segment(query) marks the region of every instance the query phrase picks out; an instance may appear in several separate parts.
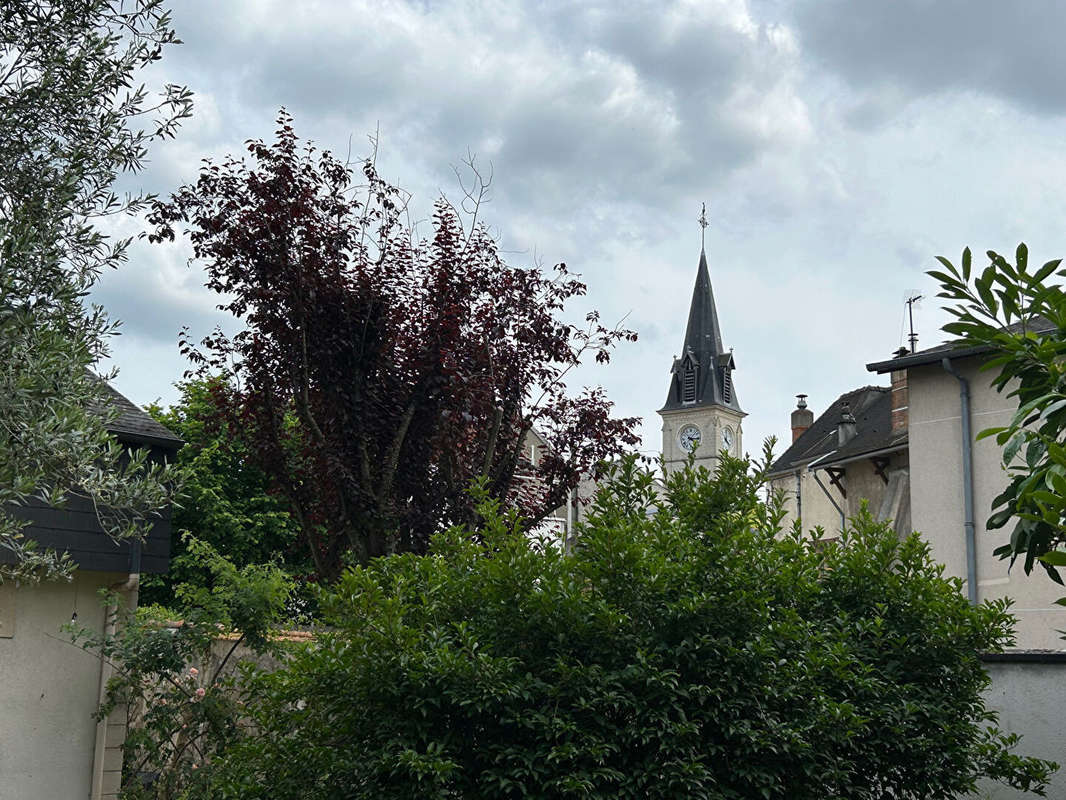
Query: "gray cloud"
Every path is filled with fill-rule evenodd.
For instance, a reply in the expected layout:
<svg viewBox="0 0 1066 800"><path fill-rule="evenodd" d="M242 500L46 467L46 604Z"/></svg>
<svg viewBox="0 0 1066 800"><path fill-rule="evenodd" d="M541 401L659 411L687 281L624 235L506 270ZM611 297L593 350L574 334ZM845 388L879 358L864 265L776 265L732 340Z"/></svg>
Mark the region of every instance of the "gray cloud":
<svg viewBox="0 0 1066 800"><path fill-rule="evenodd" d="M120 333L124 336L157 343L175 345L180 331L186 325L193 334L206 334L219 324L231 329L230 317L215 310L218 298L203 287L201 270L183 268L184 274L160 268L160 262L153 258L144 258L126 265L116 272L105 274L93 292L93 301L107 309L112 318L121 321Z"/></svg>
<svg viewBox="0 0 1066 800"><path fill-rule="evenodd" d="M1060 115L1066 108L1066 85L1061 78L1066 67L1066 50L1062 45L1062 33L1066 28L1066 6L1054 0L1023 0L1019 2L997 2L993 0L858 0L801 0L792 8L794 22L803 47L816 63L840 75L851 84L874 93L857 101L853 114L860 123L903 98L948 91L973 91L991 94L1035 112Z"/></svg>
<svg viewBox="0 0 1066 800"><path fill-rule="evenodd" d="M767 433L785 433L794 393L808 392L816 410L850 388L877 380L862 365L898 347L902 295L906 289L933 289L922 274L937 253L956 257L964 245L1010 249L1022 238L1043 258L1066 254L1059 189L1066 177L1057 121L1059 53L1051 17L1033 21L1034 8L1050 14L1051 5L943 2L845 3L840 0L674 0L670 2L315 2L182 0L173 10L185 46L165 56L154 76L188 84L199 93L196 114L173 141L153 149L151 169L128 183L163 192L195 177L201 158L239 154L247 137L271 139L278 106L291 109L300 135L339 153L367 154L367 135L381 125L381 172L412 192L413 218L425 220L439 191L458 194L452 168L469 150L494 167L493 201L483 212L513 264L568 262L590 285L571 316L598 307L611 323L623 317L642 334L640 343L620 349L609 367L580 370L574 383L603 383L623 414L644 416L645 448L656 449L671 354L680 346L699 253L698 209L708 202L707 250L725 338L737 350L737 391L746 408L745 443L751 451ZM167 385L185 369L173 343L181 324L205 334L219 319L198 267L185 267L186 250L136 243L128 266L106 277L95 296L126 322L114 355L123 372L118 385L136 400L175 399ZM934 342L939 319L934 301L919 313L923 342Z"/></svg>
<svg viewBox="0 0 1066 800"><path fill-rule="evenodd" d="M514 193L516 202L551 209L572 191L573 175L589 178L582 189L601 199L715 180L805 127L804 109L790 89L792 53L786 42L768 35L739 4L636 3L620 14L615 4L550 4L531 6L471 2L417 7L402 3L317 5L315 15L281 4L232 2L219 9L195 2L178 9L177 22L190 46L177 63L211 90L215 102L225 106L235 99L260 117L285 104L296 116L299 131L313 119L315 139L338 150L350 132L360 136L381 123L387 146L410 153L441 170L469 147L491 159L510 179L499 195ZM330 120L332 141L323 141L322 120Z"/></svg>

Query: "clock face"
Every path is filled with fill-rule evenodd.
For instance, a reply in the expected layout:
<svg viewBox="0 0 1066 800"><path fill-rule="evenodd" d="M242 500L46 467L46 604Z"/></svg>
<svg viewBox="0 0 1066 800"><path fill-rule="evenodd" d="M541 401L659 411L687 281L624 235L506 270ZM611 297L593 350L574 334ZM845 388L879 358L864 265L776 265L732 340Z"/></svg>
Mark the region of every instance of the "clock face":
<svg viewBox="0 0 1066 800"><path fill-rule="evenodd" d="M694 425L686 425L680 431L678 435L678 440L682 449L687 452L692 452L700 443L702 439L702 435L700 429Z"/></svg>
<svg viewBox="0 0 1066 800"><path fill-rule="evenodd" d="M725 450L731 450L734 442L734 435L730 427L724 427L722 431L722 439Z"/></svg>

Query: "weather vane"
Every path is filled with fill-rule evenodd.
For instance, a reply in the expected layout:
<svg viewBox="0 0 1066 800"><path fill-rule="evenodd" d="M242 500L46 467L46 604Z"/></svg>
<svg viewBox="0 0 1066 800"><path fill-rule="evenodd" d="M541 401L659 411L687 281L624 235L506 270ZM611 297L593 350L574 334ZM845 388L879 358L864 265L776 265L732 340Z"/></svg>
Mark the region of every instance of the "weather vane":
<svg viewBox="0 0 1066 800"><path fill-rule="evenodd" d="M701 229L701 249L705 248L705 231L709 224L707 220L705 202L701 206L701 213L698 219Z"/></svg>

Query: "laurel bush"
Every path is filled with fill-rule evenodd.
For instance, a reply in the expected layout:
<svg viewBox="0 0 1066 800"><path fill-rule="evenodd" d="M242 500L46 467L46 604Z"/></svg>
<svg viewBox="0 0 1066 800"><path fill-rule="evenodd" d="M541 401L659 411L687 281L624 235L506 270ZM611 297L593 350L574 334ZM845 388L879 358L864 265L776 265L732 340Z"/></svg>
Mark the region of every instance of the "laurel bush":
<svg viewBox="0 0 1066 800"><path fill-rule="evenodd" d="M761 477L746 461L723 457L717 476L692 468L663 479L632 458L619 463L593 502L572 552L516 535L519 521L486 499L481 530L451 529L436 536L429 556L397 555L348 571L320 600L332 629L298 652L283 669L251 675L244 686L245 730L200 776L200 792L214 798L612 798L815 799L954 798L987 777L1041 793L1054 764L1013 754L1016 737L999 733L981 695L989 682L978 655L1010 644L1012 619L1003 600L971 607L917 535L901 540L864 512L838 541L823 545L797 531L781 532L779 505L760 498Z"/></svg>

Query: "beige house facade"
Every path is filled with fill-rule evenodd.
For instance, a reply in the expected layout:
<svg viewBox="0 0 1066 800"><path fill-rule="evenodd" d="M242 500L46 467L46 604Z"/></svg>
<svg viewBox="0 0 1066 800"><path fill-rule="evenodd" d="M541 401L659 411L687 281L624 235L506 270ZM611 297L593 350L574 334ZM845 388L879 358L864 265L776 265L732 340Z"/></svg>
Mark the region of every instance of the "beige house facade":
<svg viewBox="0 0 1066 800"><path fill-rule="evenodd" d="M1063 650L1062 631L1066 631L1066 609L1054 602L1066 592L1037 569L1031 575L992 554L994 550L1009 540L1010 528L990 532L984 527L995 499L1009 482L994 439L975 440L981 429L1007 424L1016 406L992 387L992 374L979 369L987 352L944 345L913 353L898 351L894 359L868 364L868 370L890 377L891 386L859 388L836 399L816 420L807 407L805 394L792 415L792 445L777 459L770 471L771 487L784 497L787 526L798 520L805 531L820 529L824 539L835 538L864 502L877 519L890 520L901 537L916 529L930 545L934 559L945 565L946 574L962 579L964 591L973 602L1010 597L1016 624L1017 648L1028 650Z"/></svg>
<svg viewBox="0 0 1066 800"><path fill-rule="evenodd" d="M93 717L102 697L102 690L111 675L110 665L72 643L62 629L75 615L78 624L98 632L104 631L106 610L100 603L99 590L126 585L128 574L78 571L71 582L16 586L13 581L0 585L0 707L3 711L0 734L0 800L49 800L116 797L120 784L125 723L118 714L109 723L97 723Z"/></svg>
<svg viewBox="0 0 1066 800"><path fill-rule="evenodd" d="M868 386L845 393L832 402L816 420L807 403L807 395L799 395L797 409L791 414L792 444L772 465L769 474L770 488L782 498L786 514L783 524L788 527L798 524L804 532L816 531L821 539L831 540L839 537L848 520L857 515L865 504L877 520L890 521L900 533L909 532L911 521L906 416L897 409L906 397L905 388Z"/></svg>
<svg viewBox="0 0 1066 800"><path fill-rule="evenodd" d="M577 486L570 491L564 504L555 509L529 532L532 537L555 542L559 547L568 548L572 545L576 532L576 528L586 514L586 508L594 496L597 488L597 483L591 475L583 475ZM523 444L523 451L531 466L536 466L540 460L550 449L549 442L535 429L530 429L526 434Z"/></svg>
<svg viewBox="0 0 1066 800"><path fill-rule="evenodd" d="M985 353L942 346L867 366L876 373L906 370L909 396L909 449L912 525L930 543L934 558L945 565L948 574L962 579L968 596L974 601L1007 597L1013 601L1012 613L1017 617L1017 648L1058 650L1064 648L1060 631L1066 630L1066 608L1055 603L1066 591L1046 577L1039 568L1027 576L1019 563L1012 569L1009 561L993 556L993 550L1009 541L1011 527L989 532L985 526L994 499L1009 483L994 437L976 441L977 434L985 428L1006 425L1017 407L1010 399L996 392L991 383L994 374L980 369ZM973 498L968 515L967 495Z"/></svg>

